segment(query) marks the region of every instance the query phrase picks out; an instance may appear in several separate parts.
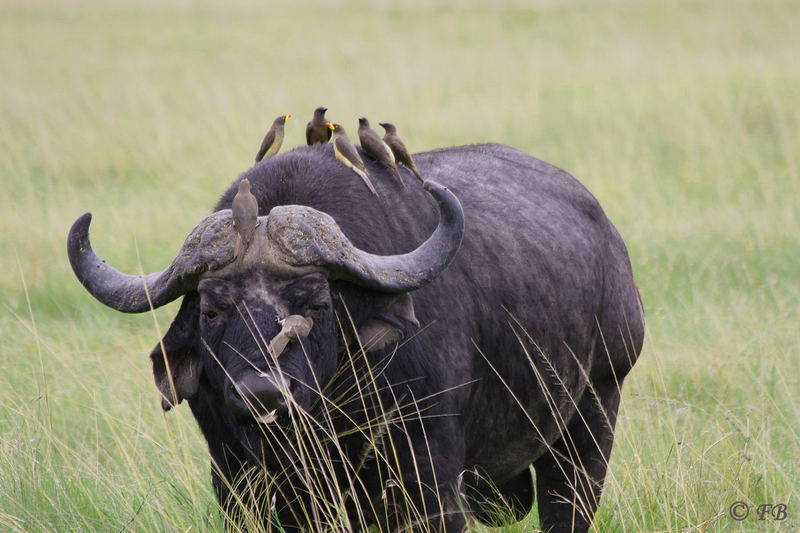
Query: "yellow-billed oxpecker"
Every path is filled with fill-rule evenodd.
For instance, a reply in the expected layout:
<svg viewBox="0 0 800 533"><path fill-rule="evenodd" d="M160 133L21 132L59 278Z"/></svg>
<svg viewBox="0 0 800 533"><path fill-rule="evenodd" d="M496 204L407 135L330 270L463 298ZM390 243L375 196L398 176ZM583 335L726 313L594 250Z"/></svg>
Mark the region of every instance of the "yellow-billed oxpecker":
<svg viewBox="0 0 800 533"><path fill-rule="evenodd" d="M288 114L277 117L274 121L270 129L265 136L263 140L260 148L256 156L255 161L257 163L262 160L268 159L278 153L284 138L284 125L292 115Z"/></svg>
<svg viewBox="0 0 800 533"><path fill-rule="evenodd" d="M335 124L327 123L328 128L333 131L333 140L334 152L337 159L360 176L371 192L376 195L378 194L371 182L366 168L354 145L347 135L343 127L339 124Z"/></svg>

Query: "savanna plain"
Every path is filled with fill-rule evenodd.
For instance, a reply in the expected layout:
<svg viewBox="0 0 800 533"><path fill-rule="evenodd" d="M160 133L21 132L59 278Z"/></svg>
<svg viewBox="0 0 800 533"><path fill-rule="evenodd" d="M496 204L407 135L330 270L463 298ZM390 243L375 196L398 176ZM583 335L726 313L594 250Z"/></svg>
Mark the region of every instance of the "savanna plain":
<svg viewBox="0 0 800 533"><path fill-rule="evenodd" d="M354 133L358 116L395 123L412 153L449 145L494 141L509 144L569 171L593 192L626 241L645 308L648 332L642 356L625 383L611 465L593 531L800 531L800 31L800 1L775 1L431 2L68 2L3 0L0 7L0 531L220 531L224 526L211 488L206 445L185 405L163 415L147 357L177 310L176 303L144 315L122 315L99 304L84 291L70 270L65 251L67 229L81 213L94 212L93 245L109 263L126 272L156 272L170 262L186 235L251 161L274 116L293 112L283 150L305 143L302 130L317 104ZM530 531L539 526L535 511L522 523L504 526L504 531ZM739 500L752 510L747 518L734 521L728 508ZM758 521L758 504L785 505L786 514L768 512Z"/></svg>

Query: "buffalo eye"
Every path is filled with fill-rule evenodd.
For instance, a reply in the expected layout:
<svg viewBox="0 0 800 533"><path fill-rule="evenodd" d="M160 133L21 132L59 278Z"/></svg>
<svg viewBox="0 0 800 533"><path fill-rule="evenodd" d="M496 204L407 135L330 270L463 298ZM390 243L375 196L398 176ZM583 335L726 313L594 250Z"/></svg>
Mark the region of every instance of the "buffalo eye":
<svg viewBox="0 0 800 533"><path fill-rule="evenodd" d="M215 319L218 315L218 314L215 310L211 309L207 309L202 311L202 315L206 320L211 321Z"/></svg>

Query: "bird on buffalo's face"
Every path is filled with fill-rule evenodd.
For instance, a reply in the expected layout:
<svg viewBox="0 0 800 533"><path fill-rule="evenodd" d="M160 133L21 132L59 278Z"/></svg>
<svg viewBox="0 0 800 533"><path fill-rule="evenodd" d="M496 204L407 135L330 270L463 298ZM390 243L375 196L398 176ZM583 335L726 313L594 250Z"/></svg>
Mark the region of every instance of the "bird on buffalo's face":
<svg viewBox="0 0 800 533"><path fill-rule="evenodd" d="M411 170L420 181L424 181L404 143L399 137L396 132L396 128L394 124L380 121L379 125L385 129L386 133L382 139L389 147L393 153L396 161L401 163Z"/></svg>
<svg viewBox="0 0 800 533"><path fill-rule="evenodd" d="M360 143L365 152L373 158L383 163L389 167L402 188L407 188L397 169L395 158L390 148L371 127L367 118L362 117L358 119L359 121L359 127L358 132Z"/></svg>
<svg viewBox="0 0 800 533"><path fill-rule="evenodd" d="M284 138L284 128L285 122L293 115L290 114L277 117L274 121L270 129L265 136L263 140L260 148L256 156L255 161L257 163L262 160L268 159L278 153Z"/></svg>
<svg viewBox="0 0 800 533"><path fill-rule="evenodd" d="M332 132L327 126L327 120L324 116L328 108L321 106L316 108L311 121L309 121L306 127L306 136L307 144L310 145L317 143L324 144L328 142L331 138Z"/></svg>
<svg viewBox="0 0 800 533"><path fill-rule="evenodd" d="M335 124L327 123L328 128L333 131L333 138L334 152L337 159L360 176L371 192L377 196L377 192L372 184L365 166L354 145L347 135L343 127L339 124Z"/></svg>
<svg viewBox="0 0 800 533"><path fill-rule="evenodd" d="M245 178L240 181L238 191L232 202L232 215L234 227L237 233L236 242L234 248L234 259L239 258L240 262L253 238L258 222L258 205L257 200L254 195L250 192L250 184L249 180Z"/></svg>

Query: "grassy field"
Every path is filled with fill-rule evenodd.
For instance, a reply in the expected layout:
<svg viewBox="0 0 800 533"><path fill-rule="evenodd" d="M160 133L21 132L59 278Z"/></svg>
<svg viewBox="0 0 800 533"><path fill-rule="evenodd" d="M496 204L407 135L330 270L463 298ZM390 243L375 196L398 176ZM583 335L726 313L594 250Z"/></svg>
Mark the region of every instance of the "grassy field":
<svg viewBox="0 0 800 533"><path fill-rule="evenodd" d="M650 327L643 355L626 384L606 491L594 531L800 531L800 31L800 2L719 0L662 2L641 0L538 2L254 2L67 2L4 0L0 3L0 465L0 531L217 531L222 527L209 481L208 455L187 407L162 416L147 356L177 309L175 303L150 315L124 316L97 303L77 284L65 256L66 231L77 216L90 209L94 213L93 242L100 254L123 271L160 271L229 183L250 165L264 132L276 115L292 112L285 147L302 144L304 123L318 104L354 132L357 116L394 121L412 151L488 140L510 144L574 173L598 198L628 244ZM786 520L757 520L755 505L786 503ZM752 506L750 517L735 522L727 511L736 500ZM534 516L507 531L531 530L539 523Z"/></svg>

